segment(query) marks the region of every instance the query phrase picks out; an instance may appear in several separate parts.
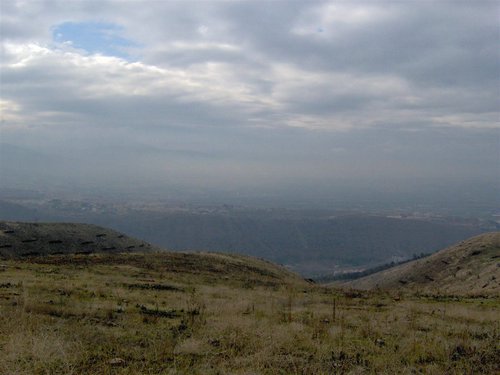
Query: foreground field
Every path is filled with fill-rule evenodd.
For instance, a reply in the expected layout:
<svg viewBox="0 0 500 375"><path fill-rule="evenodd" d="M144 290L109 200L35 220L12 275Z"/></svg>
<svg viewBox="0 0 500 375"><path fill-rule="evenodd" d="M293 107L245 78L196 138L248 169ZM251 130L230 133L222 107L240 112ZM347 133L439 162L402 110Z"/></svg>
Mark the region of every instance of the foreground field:
<svg viewBox="0 0 500 375"><path fill-rule="evenodd" d="M456 373L496 373L500 372L499 321L498 314L500 303L498 297L481 298L405 295L376 292L337 291L308 283L280 268L264 262L244 257L213 254L151 254L66 255L4 261L0 263L0 373L7 374L288 374L376 373L399 374L422 372L431 374Z"/></svg>

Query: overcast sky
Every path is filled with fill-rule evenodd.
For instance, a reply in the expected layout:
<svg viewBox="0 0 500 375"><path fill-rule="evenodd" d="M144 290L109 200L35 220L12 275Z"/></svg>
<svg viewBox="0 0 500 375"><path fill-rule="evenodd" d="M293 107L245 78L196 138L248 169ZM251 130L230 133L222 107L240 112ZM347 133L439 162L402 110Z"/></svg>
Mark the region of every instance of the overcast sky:
<svg viewBox="0 0 500 375"><path fill-rule="evenodd" d="M226 1L222 2L156 1L4 1L0 1L1 41L1 138L4 181L19 185L28 174L14 172L32 167L34 159L45 165L36 167L55 181L71 180L75 183L190 186L198 188L230 188L273 189L314 186L322 188L376 186L380 189L469 183L496 184L499 178L500 8L499 1Z"/></svg>

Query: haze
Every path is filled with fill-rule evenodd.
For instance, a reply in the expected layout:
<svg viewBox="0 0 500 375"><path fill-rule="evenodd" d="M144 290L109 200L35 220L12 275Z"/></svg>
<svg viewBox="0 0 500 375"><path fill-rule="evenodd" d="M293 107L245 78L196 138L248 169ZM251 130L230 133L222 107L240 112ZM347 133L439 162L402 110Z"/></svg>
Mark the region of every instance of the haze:
<svg viewBox="0 0 500 375"><path fill-rule="evenodd" d="M224 198L252 194L255 198L288 196L292 200L315 201L373 196L386 199L428 197L437 200L452 196L461 201L471 200L498 206L499 168L499 109L500 89L498 1L460 2L308 1L300 2L42 1L1 1L0 188L55 189L77 192L91 189L140 195L203 196L215 191Z"/></svg>

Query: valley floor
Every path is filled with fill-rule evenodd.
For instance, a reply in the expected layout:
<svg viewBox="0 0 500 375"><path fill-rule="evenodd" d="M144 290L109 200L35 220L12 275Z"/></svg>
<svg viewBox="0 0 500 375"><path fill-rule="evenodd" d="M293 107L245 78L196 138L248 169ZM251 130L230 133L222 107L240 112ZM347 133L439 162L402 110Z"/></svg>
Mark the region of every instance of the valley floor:
<svg viewBox="0 0 500 375"><path fill-rule="evenodd" d="M183 268L179 259L157 254L50 257L0 262L0 374L349 374L409 374L421 372L431 374L500 373L500 353L499 298L474 298L404 295L375 292L340 291L311 284L255 266L237 268L233 260L220 257L212 269L200 258Z"/></svg>

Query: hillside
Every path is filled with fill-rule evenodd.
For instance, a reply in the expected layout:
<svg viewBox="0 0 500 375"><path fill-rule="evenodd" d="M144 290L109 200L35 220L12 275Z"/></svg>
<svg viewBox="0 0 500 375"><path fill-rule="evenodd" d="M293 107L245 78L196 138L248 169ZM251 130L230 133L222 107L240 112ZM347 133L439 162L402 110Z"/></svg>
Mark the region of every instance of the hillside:
<svg viewBox="0 0 500 375"><path fill-rule="evenodd" d="M10 241L0 266L0 374L138 374L250 374L304 373L319 374L342 373L467 373L472 369L481 373L498 373L497 326L498 298L448 299L442 312L436 313L436 303L424 296L410 295L395 299L388 293L344 291L307 282L292 272L264 260L234 254L140 251L122 252L122 248L143 244L119 233L90 225L74 224L8 223L2 222L0 238ZM492 257L486 240L482 252L471 257ZM84 241L94 241L91 251L79 251ZM36 252L50 255L38 256L12 256ZM104 245L116 246L114 250L102 250Z"/></svg>
<svg viewBox="0 0 500 375"><path fill-rule="evenodd" d="M403 264L399 266L358 279L341 285L359 289L392 289L401 288L425 293L463 295L500 295L500 232L493 232L477 236L440 251L428 257Z"/></svg>
<svg viewBox="0 0 500 375"><path fill-rule="evenodd" d="M10 202L0 202L0 220L20 221L71 222L84 222L111 228L167 249L178 251L201 250L244 254L267 259L273 262L283 264L304 275L315 276L347 269L370 267L394 261L412 258L414 254L433 252L470 237L496 229L494 224L480 221L457 221L451 218L429 219L398 218L363 214L347 214L342 212L314 210L258 209L225 206L203 207L176 207L139 209L123 205L101 204L83 201L48 200L25 206Z"/></svg>
<svg viewBox="0 0 500 375"><path fill-rule="evenodd" d="M241 253L268 259L274 262L289 265L295 270L304 274L313 274L328 272L338 265L346 267L373 265L397 259L409 258L422 252L433 252L459 241L481 233L478 228L414 220L405 220L375 216L301 217L274 216L261 213L250 216L211 214L174 214L157 217L130 218L131 222L116 222L116 227L121 230L173 250L201 249L209 251L223 251Z"/></svg>
<svg viewBox="0 0 500 375"><path fill-rule="evenodd" d="M0 264L0 374L236 374L351 374L462 373L498 373L498 298L451 299L438 304L426 297L411 295L395 299L389 293L344 291L306 282L283 268L255 258L222 254L154 252L71 254L3 259Z"/></svg>
<svg viewBox="0 0 500 375"><path fill-rule="evenodd" d="M35 223L9 222L1 221L0 226L0 257L6 258L15 257L77 253L114 252L147 251L155 248L150 244L127 236L121 233L94 225L74 223Z"/></svg>
<svg viewBox="0 0 500 375"><path fill-rule="evenodd" d="M31 262L39 264L106 265L125 265L141 267L146 266L159 271L167 269L178 274L204 275L209 278L230 278L234 280L241 279L256 284L296 282L304 283L304 279L282 267L263 260L242 255L214 253L196 253L168 252L144 242L109 229L89 224L63 223L40 223L0 222L0 258L22 258L29 257ZM156 252L147 257L143 253ZM129 256L125 253L137 253Z"/></svg>

